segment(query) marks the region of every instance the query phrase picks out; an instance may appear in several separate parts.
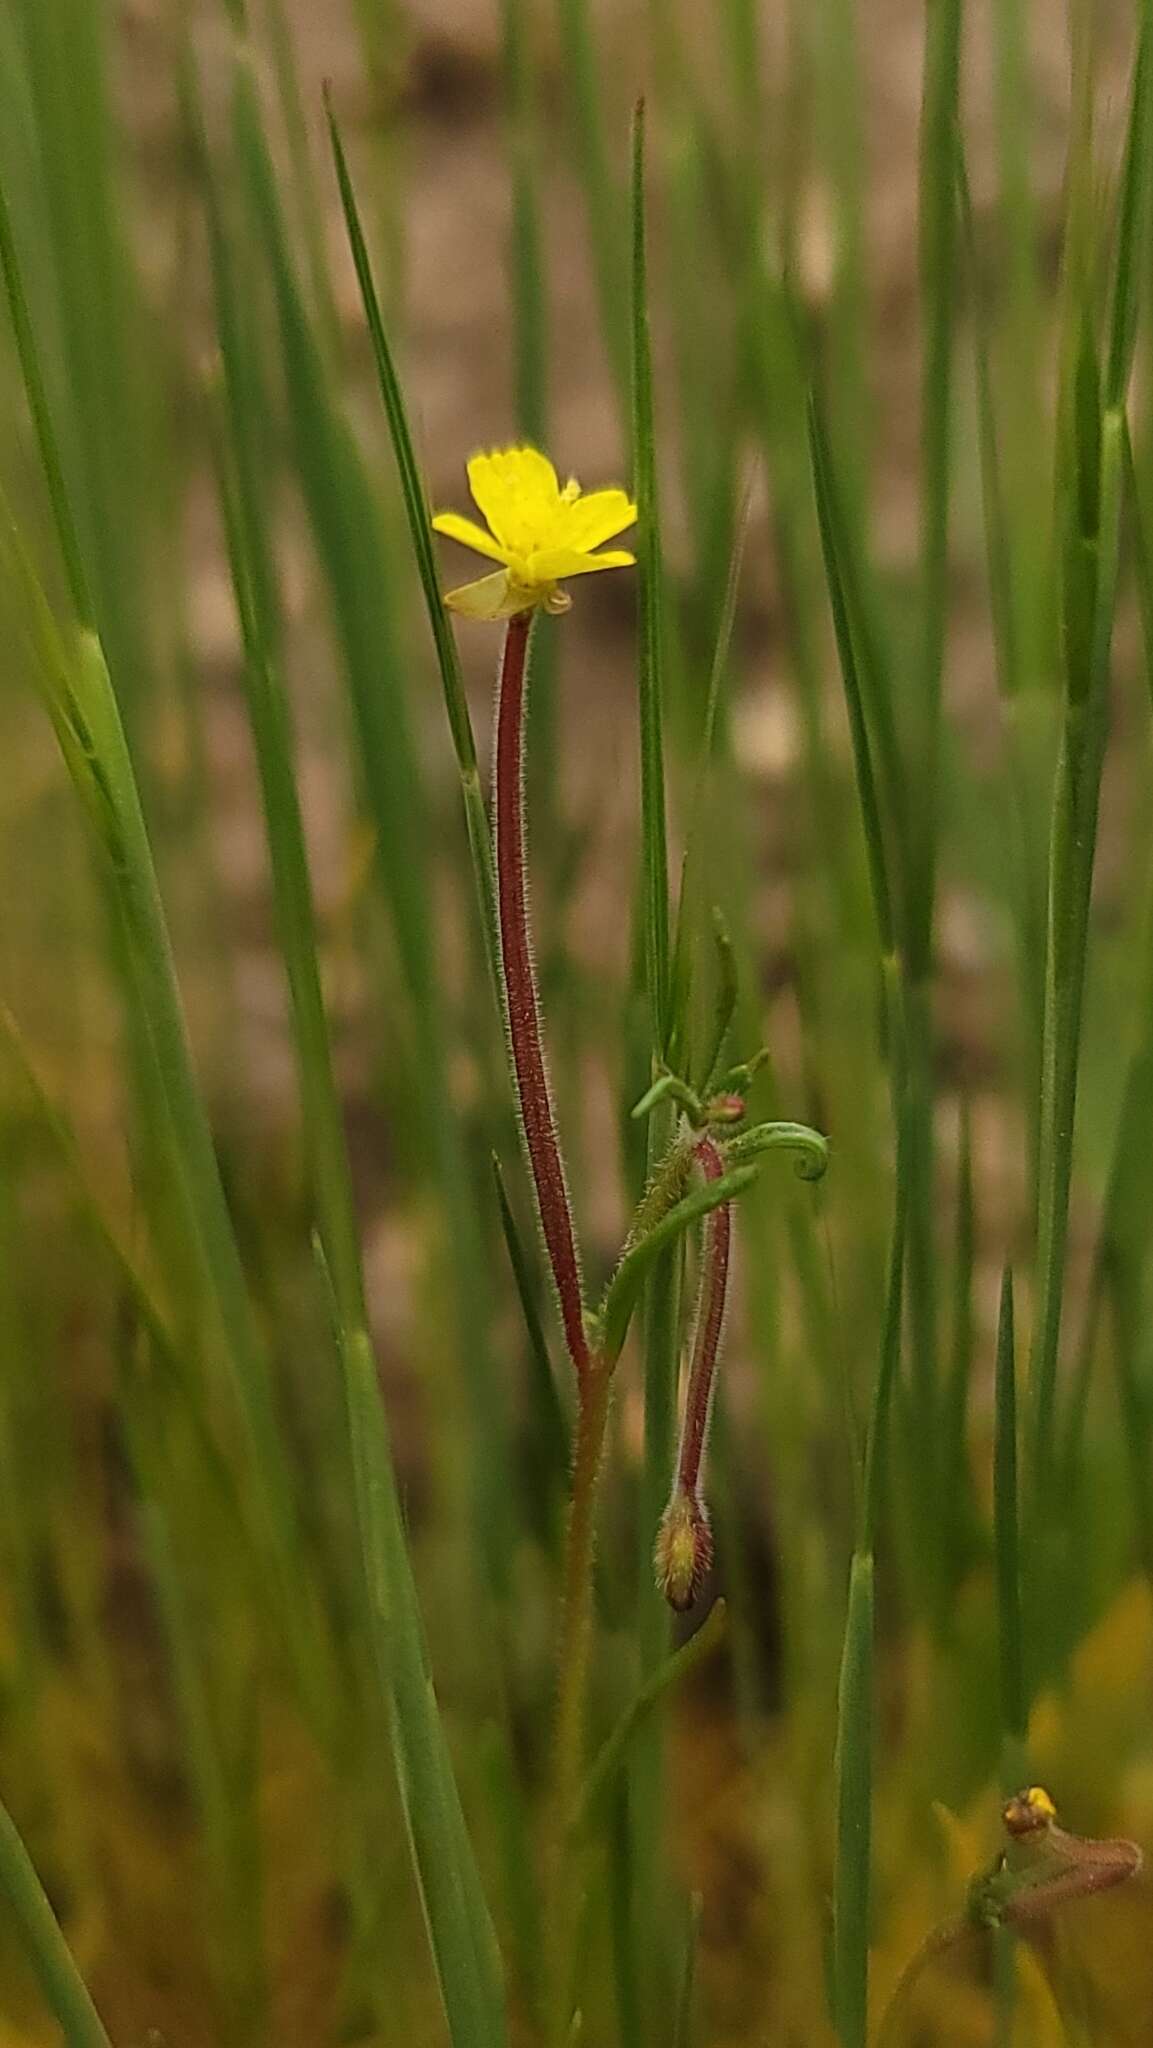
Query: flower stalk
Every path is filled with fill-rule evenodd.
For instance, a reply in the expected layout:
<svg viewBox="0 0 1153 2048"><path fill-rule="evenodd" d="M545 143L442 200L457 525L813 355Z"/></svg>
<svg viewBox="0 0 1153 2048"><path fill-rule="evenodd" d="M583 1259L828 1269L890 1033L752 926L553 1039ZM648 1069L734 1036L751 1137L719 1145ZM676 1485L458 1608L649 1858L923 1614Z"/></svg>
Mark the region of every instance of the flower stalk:
<svg viewBox="0 0 1153 2048"><path fill-rule="evenodd" d="M494 784L494 827L500 956L509 1039L522 1132L543 1236L557 1294L567 1348L580 1386L587 1380L590 1369L580 1265L544 1052L540 1008L529 922L524 793L524 742L530 643L534 614L522 611L507 622L499 679Z"/></svg>
<svg viewBox="0 0 1153 2048"><path fill-rule="evenodd" d="M570 1947L565 1843L583 1766L584 1726L592 1636L596 1497L608 1415L611 1375L603 1355L590 1351L578 1249L544 1051L541 1014L529 920L525 811L525 738L530 649L534 613L526 610L508 619L499 677L493 801L499 945L511 1060L523 1140L567 1348L578 1382L578 1416L565 1547L550 1797L545 1841L546 2027L549 2038L565 2038Z"/></svg>

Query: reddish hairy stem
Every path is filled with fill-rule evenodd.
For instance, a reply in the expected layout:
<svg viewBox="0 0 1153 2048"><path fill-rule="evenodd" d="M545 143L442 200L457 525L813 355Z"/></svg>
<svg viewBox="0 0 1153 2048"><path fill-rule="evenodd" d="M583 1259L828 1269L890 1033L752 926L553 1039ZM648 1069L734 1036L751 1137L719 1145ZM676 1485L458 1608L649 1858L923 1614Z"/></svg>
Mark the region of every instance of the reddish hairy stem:
<svg viewBox="0 0 1153 2048"><path fill-rule="evenodd" d="M590 1363L585 1329L581 1273L542 1042L540 1007L529 929L524 816L524 745L528 654L533 614L524 612L508 620L499 680L494 778L494 831L500 949L511 1053L522 1127L545 1244L557 1292L566 1342L579 1382L584 1386Z"/></svg>
<svg viewBox="0 0 1153 2048"><path fill-rule="evenodd" d="M676 1491L697 1496L725 1315L731 1252L732 1204L722 1202L706 1219L702 1264L701 1289L677 1469ZM725 1171L725 1161L715 1141L705 1134L695 1147L695 1157L706 1180L717 1181Z"/></svg>

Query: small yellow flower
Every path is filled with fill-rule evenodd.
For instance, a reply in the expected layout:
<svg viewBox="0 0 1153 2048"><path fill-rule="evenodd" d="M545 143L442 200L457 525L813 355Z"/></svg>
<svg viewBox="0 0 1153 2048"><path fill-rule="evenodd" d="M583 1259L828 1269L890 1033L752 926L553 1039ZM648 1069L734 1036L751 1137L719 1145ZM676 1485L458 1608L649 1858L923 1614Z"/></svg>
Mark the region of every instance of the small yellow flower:
<svg viewBox="0 0 1153 2048"><path fill-rule="evenodd" d="M572 600L558 587L562 580L598 570L633 565L635 557L625 550L593 551L635 523L637 509L620 488L584 494L573 478L562 489L551 461L531 446L518 446L475 455L468 463L469 489L490 530L453 512L439 513L432 522L435 529L503 566L495 573L446 593L445 604L464 615L492 621L539 608L555 614L567 610Z"/></svg>

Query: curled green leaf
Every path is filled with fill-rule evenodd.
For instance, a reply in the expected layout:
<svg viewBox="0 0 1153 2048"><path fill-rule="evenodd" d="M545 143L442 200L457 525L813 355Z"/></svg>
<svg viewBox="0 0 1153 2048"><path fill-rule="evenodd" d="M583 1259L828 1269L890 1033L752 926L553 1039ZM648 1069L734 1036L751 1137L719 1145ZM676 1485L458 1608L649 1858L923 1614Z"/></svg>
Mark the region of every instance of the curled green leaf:
<svg viewBox="0 0 1153 2048"><path fill-rule="evenodd" d="M779 1121L761 1124L725 1143L729 1162L739 1162L758 1157L772 1150L789 1150L798 1153L796 1169L799 1178L811 1182L819 1181L827 1170L829 1153L828 1140L810 1127L792 1122Z"/></svg>

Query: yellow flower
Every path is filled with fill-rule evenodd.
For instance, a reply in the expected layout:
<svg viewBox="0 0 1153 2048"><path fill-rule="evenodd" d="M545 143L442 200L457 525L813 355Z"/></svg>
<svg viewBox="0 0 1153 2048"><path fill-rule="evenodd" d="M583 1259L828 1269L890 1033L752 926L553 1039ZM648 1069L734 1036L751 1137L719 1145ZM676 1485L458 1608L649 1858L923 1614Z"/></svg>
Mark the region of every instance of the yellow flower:
<svg viewBox="0 0 1153 2048"><path fill-rule="evenodd" d="M620 488L584 494L574 479L561 488L552 462L531 446L518 446L475 455L467 465L471 493L489 528L449 511L433 518L434 529L502 565L497 572L445 594L446 605L474 619L497 620L538 608L554 613L566 611L572 600L558 587L562 579L634 563L633 553L617 549L598 554L592 551L635 524L636 508Z"/></svg>

